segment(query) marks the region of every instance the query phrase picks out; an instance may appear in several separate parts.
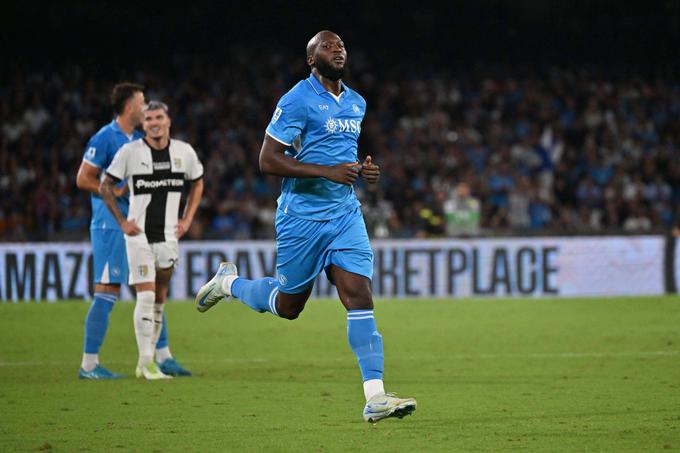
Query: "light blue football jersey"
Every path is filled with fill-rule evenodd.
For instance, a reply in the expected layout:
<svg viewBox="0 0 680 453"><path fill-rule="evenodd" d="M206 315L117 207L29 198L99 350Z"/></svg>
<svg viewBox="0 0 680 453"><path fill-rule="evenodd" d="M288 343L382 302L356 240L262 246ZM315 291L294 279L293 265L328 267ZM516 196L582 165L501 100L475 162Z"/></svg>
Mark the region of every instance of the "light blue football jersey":
<svg viewBox="0 0 680 453"><path fill-rule="evenodd" d="M361 130L361 125L366 109L366 103L362 96L342 83L342 94L337 98L323 87L313 74L308 78L301 81L280 99L266 131L273 138L288 147L286 153L301 162L328 165L358 162L358 140ZM296 217L312 220L327 220L339 217L360 205L352 186L336 183L324 178L283 178L281 194L277 201L279 210Z"/></svg>
<svg viewBox="0 0 680 453"><path fill-rule="evenodd" d="M114 119L112 122L101 128L89 141L87 145L83 160L96 167L102 172L110 165L118 150L124 145L131 141L144 137L142 132L135 130L130 137L122 130ZM120 229L118 224L100 196L92 193L91 198L92 215L90 229ZM127 216L129 205L128 196L117 198L119 208L124 216Z"/></svg>

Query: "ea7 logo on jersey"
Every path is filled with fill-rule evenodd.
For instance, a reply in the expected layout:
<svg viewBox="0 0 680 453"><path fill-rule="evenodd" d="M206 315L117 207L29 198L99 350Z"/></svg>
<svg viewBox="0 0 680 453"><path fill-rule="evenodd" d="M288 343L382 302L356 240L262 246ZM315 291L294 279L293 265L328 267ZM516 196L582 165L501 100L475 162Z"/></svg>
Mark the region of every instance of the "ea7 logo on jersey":
<svg viewBox="0 0 680 453"><path fill-rule="evenodd" d="M318 109L323 110L329 110L329 106L324 104L321 104L317 106L320 108Z"/></svg>
<svg viewBox="0 0 680 453"><path fill-rule="evenodd" d="M273 124L277 122L282 113L282 109L278 107L277 107L273 115L271 123Z"/></svg>
<svg viewBox="0 0 680 453"><path fill-rule="evenodd" d="M328 118L324 125L326 132L333 134L337 132L342 133L346 132L353 133L357 135L361 132L361 121L352 119L340 119Z"/></svg>

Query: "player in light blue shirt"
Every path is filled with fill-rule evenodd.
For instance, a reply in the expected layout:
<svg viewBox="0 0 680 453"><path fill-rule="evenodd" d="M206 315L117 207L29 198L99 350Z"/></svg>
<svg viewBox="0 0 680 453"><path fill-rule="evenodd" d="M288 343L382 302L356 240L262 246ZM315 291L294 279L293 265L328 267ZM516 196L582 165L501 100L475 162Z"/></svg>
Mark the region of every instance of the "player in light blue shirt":
<svg viewBox="0 0 680 453"><path fill-rule="evenodd" d="M86 317L85 324L84 350L79 377L85 379L109 379L121 377L99 364L99 351L104 339L108 326L110 312L120 293L120 285L128 280L128 267L123 234L117 222L99 195L100 174L109 166L117 152L122 146L144 135L135 128L143 122L145 103L142 85L122 83L114 86L111 96L111 100L116 116L110 123L100 129L89 141L76 180L78 188L90 192L91 198L92 215L90 233L93 251L93 265L95 289L93 301ZM173 359L168 346L166 325L164 320L161 336L158 342L156 352L157 360L169 370L166 374L183 375L190 374ZM115 193L120 210L127 215L128 207L127 186L123 183L116 188Z"/></svg>
<svg viewBox="0 0 680 453"><path fill-rule="evenodd" d="M280 99L267 129L260 154L260 168L263 173L284 176L276 217L277 249L277 277L252 280L238 277L236 267L231 263L222 263L215 277L200 289L196 297L197 310L204 312L225 297L236 297L252 309L288 319L296 319L303 310L318 274L323 270L337 288L341 301L347 310L348 341L357 359L362 376L366 403L363 414L364 421L374 422L390 417L401 418L415 411L416 401L412 398L401 398L385 393L383 382L383 344L375 323L371 287L373 268L373 255L359 203L352 185L359 176L369 183L376 183L381 172L368 155L361 165L358 158L358 140L367 103L360 95L342 82L347 56L344 44L338 35L329 31L321 31L307 44L307 62L311 69L311 75L297 84Z"/></svg>

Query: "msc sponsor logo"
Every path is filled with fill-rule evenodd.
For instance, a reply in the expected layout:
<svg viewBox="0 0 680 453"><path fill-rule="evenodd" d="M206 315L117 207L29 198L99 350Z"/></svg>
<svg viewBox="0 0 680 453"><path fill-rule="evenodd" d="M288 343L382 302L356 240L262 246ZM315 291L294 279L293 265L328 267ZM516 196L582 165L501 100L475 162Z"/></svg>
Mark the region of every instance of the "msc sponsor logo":
<svg viewBox="0 0 680 453"><path fill-rule="evenodd" d="M331 117L326 120L324 127L326 132L331 134L340 133L353 133L357 135L361 132L361 121L352 119L335 119Z"/></svg>

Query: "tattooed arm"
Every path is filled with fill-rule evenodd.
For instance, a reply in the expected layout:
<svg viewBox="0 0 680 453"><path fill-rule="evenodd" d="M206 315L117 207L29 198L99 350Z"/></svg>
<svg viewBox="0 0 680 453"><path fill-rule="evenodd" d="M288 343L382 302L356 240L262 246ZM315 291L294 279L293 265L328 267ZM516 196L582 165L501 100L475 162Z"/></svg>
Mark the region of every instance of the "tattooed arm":
<svg viewBox="0 0 680 453"><path fill-rule="evenodd" d="M105 175L100 185L99 190L100 195L108 208L120 226L122 231L127 235L131 236L135 236L142 232L139 226L135 223L134 219L126 219L121 212L116 202L115 187L116 182L112 176Z"/></svg>

